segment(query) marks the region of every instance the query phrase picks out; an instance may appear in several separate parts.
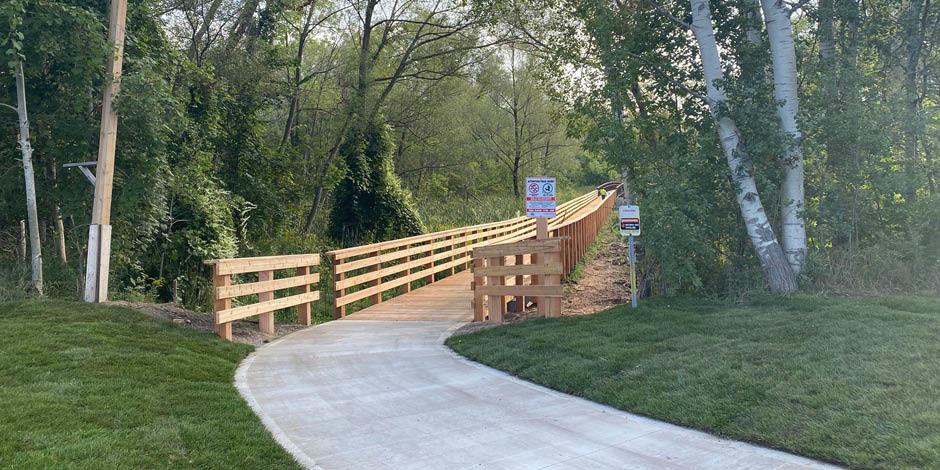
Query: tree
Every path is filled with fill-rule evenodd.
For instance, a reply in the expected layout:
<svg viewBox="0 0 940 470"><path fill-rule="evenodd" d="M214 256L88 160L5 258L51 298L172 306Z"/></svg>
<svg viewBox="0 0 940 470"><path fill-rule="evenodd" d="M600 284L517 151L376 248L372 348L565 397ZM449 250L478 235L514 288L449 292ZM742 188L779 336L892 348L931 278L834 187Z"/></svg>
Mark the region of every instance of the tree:
<svg viewBox="0 0 940 470"><path fill-rule="evenodd" d="M782 131L787 135L786 149L783 156L784 176L781 194L781 238L783 248L794 274L800 274L806 258L807 245L804 215L805 208L804 197L804 167L802 145L802 136L797 122L799 110L797 63L789 10L781 0L760 0L767 28L773 67L774 97L778 101L777 112Z"/></svg>
<svg viewBox="0 0 940 470"><path fill-rule="evenodd" d="M20 147L24 177L24 186L26 194L27 216L29 231L32 280L32 286L41 296L43 292L43 265L39 229L35 180L32 158L33 151L30 140L30 130L27 107L25 78L23 68L24 57L22 52L24 36L19 29L25 9L25 4L21 1L16 1L6 6L9 22L9 32L0 46L6 46L5 54L12 58L8 65L15 69L17 106L4 105L13 109L18 114L19 134L18 143Z"/></svg>
<svg viewBox="0 0 940 470"><path fill-rule="evenodd" d="M499 112L491 118L477 120L471 130L474 137L481 145L485 152L494 156L510 173L512 191L515 197L520 197L521 178L525 170L533 164L542 162L542 168L553 154L565 146L562 129L552 120L549 99L537 88L534 65L515 45L509 45L508 69L504 71L498 66L490 66L488 76L483 78L489 83L482 84L483 92L489 99L489 104Z"/></svg>
<svg viewBox="0 0 940 470"><path fill-rule="evenodd" d="M736 189L739 208L752 244L756 252L770 289L775 292L794 292L797 288L795 277L764 210L750 164L737 125L722 109L727 100L721 83L724 79L720 53L716 42L708 0L691 0L692 16L691 28L699 47L703 75L705 80L707 93L706 100L714 120Z"/></svg>
<svg viewBox="0 0 940 470"><path fill-rule="evenodd" d="M355 234L366 238L369 234L361 229L375 223L367 212L345 212L347 201L368 200L382 201L387 207L377 211L376 215L395 218L377 220L383 224L401 228L400 232L382 232L388 234L410 235L409 231L421 228L420 221L405 192L397 190L400 186L391 161L378 158L361 159L362 149L373 148L374 143L383 143L378 148L385 148L385 125L381 112L382 106L399 82L411 80L437 80L458 74L473 61L467 54L500 41L480 41L477 35L481 22L473 10L459 2L439 0L426 4L415 2L395 2L388 9L380 8L381 0L361 0L354 7L359 26L354 88L347 112L349 126L338 148L347 150L340 152L346 172L335 193L329 231L333 236ZM356 178L376 181L388 181L389 185L364 185ZM384 188L393 190L388 194L376 194ZM349 195L341 191L355 191ZM344 238L351 242L358 239ZM358 138L361 142L349 142Z"/></svg>

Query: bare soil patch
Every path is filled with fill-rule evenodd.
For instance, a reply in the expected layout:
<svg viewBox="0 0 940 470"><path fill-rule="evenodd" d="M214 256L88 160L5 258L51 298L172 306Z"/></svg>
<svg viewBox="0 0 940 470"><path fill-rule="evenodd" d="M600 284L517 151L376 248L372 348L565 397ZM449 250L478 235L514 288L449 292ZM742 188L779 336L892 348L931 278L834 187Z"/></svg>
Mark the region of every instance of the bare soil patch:
<svg viewBox="0 0 940 470"><path fill-rule="evenodd" d="M562 311L563 316L591 315L630 301L629 269L627 248L622 240L616 239L598 251L596 255L584 265L581 277L576 281L566 283ZM506 314L505 323L512 323L539 317L536 308L529 307L525 311ZM470 323L457 330L454 334L465 334L496 326L488 323Z"/></svg>
<svg viewBox="0 0 940 470"><path fill-rule="evenodd" d="M159 304L139 302L116 301L108 303L134 309L152 317L171 321L178 325L202 331L215 332L211 314L193 311L182 308L172 303L165 303ZM307 327L299 324L281 323L275 323L275 334L271 335L263 333L259 330L258 321L244 320L239 320L232 323L232 335L233 341L259 346L272 340Z"/></svg>

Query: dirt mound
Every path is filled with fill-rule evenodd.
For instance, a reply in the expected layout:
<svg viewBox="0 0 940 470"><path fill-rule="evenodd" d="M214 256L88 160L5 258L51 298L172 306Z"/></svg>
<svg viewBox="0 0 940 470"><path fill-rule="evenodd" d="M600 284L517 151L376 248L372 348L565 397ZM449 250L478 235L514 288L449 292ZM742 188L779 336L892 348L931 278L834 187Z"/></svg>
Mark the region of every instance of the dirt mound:
<svg viewBox="0 0 940 470"><path fill-rule="evenodd" d="M133 309L152 317L171 321L179 325L202 331L214 332L212 314L192 311L182 308L172 303L157 304L140 302L114 301L107 304L121 306ZM256 345L261 345L279 337L306 327L298 324L275 323L276 333L272 335L262 333L259 329L257 321L240 320L232 323L232 331L233 341Z"/></svg>

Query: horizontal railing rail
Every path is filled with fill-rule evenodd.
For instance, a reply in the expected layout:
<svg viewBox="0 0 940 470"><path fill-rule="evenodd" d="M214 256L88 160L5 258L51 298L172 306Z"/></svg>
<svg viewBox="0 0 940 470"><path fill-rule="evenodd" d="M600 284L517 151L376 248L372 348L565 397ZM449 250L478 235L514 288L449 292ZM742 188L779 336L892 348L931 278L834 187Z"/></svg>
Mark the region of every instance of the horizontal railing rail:
<svg viewBox="0 0 940 470"><path fill-rule="evenodd" d="M365 299L374 305L382 302L383 294L396 289L401 293L410 292L416 283L434 283L440 277L445 277L469 268L472 250L481 246L525 240L536 237L535 218L517 217L505 221L483 224L331 251L327 253L331 260L333 280L333 309L335 318L345 317L348 304ZM549 236L570 237L572 245L563 249L562 260L565 274L569 274L586 247L596 234L601 218L609 216L618 192L622 186L618 183L606 183L597 189L558 206L555 217L549 221Z"/></svg>
<svg viewBox="0 0 940 470"><path fill-rule="evenodd" d="M561 254L565 239L560 238L528 240L486 246L474 249L472 254L474 279L472 284L473 296L474 321L487 321L495 323L503 323L507 309L507 297L515 299L517 311L523 310L527 302L526 297L536 297L539 314L546 317L556 317L561 315L561 298L564 292L561 283L561 276L564 271Z"/></svg>
<svg viewBox="0 0 940 470"><path fill-rule="evenodd" d="M292 255L208 260L203 263L213 266L213 311L215 328L218 335L227 340L232 339L232 321L258 315L260 331L270 334L275 333L274 312L283 308L297 307L298 322L305 325L311 325L311 308L310 303L320 298L319 290L310 287L319 283L320 277L319 273L311 273L311 268L320 265L320 254ZM252 281L233 284L233 276L256 277L256 281ZM253 295L257 295L257 300L242 300L242 305L233 307L233 300ZM284 270L293 270L293 275L277 278L276 273ZM287 290L294 290L292 294L276 298L275 293Z"/></svg>

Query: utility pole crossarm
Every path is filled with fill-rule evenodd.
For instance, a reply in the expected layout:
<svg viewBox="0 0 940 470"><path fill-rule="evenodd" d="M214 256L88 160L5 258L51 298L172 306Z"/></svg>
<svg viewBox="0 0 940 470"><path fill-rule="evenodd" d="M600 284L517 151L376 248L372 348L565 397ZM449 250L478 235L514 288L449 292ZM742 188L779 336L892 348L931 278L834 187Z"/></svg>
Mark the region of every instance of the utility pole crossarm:
<svg viewBox="0 0 940 470"><path fill-rule="evenodd" d="M97 162L91 161L89 162L83 162L64 164L62 168L78 168L93 186L96 184L96 178L94 174L87 168L90 166L96 166Z"/></svg>

